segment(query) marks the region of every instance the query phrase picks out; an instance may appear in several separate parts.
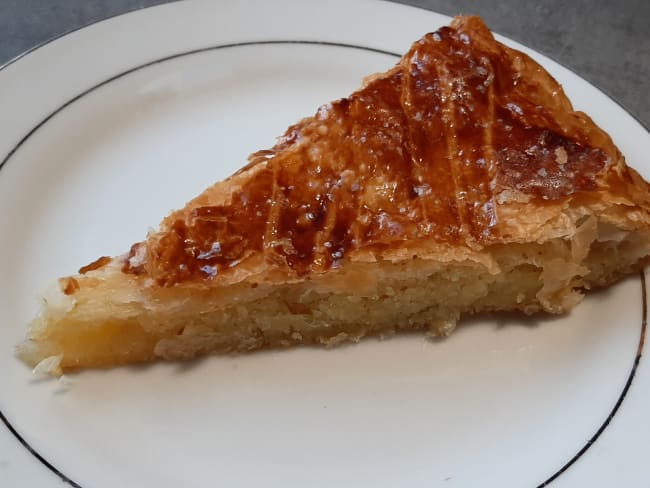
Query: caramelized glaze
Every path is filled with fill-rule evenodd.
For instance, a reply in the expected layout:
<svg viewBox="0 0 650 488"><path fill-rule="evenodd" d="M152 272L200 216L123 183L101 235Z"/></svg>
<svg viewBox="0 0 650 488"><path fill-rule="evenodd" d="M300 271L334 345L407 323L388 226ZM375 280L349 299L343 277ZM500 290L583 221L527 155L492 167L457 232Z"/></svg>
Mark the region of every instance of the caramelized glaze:
<svg viewBox="0 0 650 488"><path fill-rule="evenodd" d="M394 69L374 78L349 97L321 107L315 115L289 128L274 148L253 154L248 165L235 176L251 170L253 177L238 181L238 188L227 205L200 205L167 221L156 238L133 246L123 270L137 274L147 271L159 284L168 286L187 280L212 278L231 269L251 255L263 253L266 259L287 266L302 275L337 267L350 251L363 248L382 249L403 241L424 239L453 244L486 245L498 238L498 195L504 190L521 193L532 199L553 200L597 188L597 178L610 162L606 137L583 121L587 117L573 112L559 86L530 59L497 43L479 19L467 18L452 27L446 27L417 41ZM147 245L147 259L144 265L136 257L141 245ZM558 112L566 112L573 118L558 122ZM538 73L539 79L531 79L530 73Z"/></svg>
<svg viewBox="0 0 650 488"><path fill-rule="evenodd" d="M81 288L80 287L79 283L75 278L71 277L67 277L65 278L60 278L59 281L60 288L65 295L71 295Z"/></svg>
<svg viewBox="0 0 650 488"><path fill-rule="evenodd" d="M111 262L111 258L107 256L103 256L90 263L87 265L80 268L78 272L81 274L86 274L87 272L95 270L100 268Z"/></svg>

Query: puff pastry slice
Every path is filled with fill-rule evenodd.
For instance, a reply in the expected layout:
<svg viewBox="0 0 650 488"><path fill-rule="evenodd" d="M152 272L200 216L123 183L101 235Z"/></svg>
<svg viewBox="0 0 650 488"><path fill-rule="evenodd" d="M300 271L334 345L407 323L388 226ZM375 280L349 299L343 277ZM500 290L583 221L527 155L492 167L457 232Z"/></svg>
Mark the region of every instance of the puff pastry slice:
<svg viewBox="0 0 650 488"><path fill-rule="evenodd" d="M209 353L238 352L300 344L328 345L403 330L422 330L437 336L450 334L460 316L488 311L517 310L527 314L538 312L565 313L580 301L585 289L607 285L644 266L650 253L650 196L648 184L629 166L608 135L583 113L574 111L562 88L543 68L526 55L498 43L478 17L456 17L450 26L424 36L387 72L368 77L358 92L320 107L315 114L288 128L272 149L254 153L245 167L212 187L163 220L158 229L121 256L101 258L62 279L46 295L43 308L17 352L27 364L45 366L52 372L157 360L183 360Z"/></svg>

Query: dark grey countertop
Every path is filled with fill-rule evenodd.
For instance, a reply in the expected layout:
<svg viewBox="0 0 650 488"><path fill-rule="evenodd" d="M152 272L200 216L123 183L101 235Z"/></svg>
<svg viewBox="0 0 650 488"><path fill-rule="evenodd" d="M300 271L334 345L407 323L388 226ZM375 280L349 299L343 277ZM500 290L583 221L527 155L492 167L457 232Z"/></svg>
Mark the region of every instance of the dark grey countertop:
<svg viewBox="0 0 650 488"><path fill-rule="evenodd" d="M650 127L650 33L650 2L646 0L625 0L618 2L607 0L548 0L530 1L508 0L398 0L402 3L420 6L443 14L474 13L481 15L494 31L518 41L560 62L610 95L648 127ZM1 0L0 5L0 65L36 45L60 34L98 20L133 9L164 3L170 0Z"/></svg>

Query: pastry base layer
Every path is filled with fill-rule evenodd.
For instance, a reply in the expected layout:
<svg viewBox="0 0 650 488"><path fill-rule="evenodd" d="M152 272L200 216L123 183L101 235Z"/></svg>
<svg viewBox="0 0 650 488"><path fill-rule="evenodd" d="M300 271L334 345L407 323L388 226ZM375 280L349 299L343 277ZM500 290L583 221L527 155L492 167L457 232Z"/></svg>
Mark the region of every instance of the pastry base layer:
<svg viewBox="0 0 650 488"><path fill-rule="evenodd" d="M539 312L565 313L582 299L582 290L612 283L625 274L642 267L649 252L647 236L632 233L618 240L596 241L581 249L580 231L571 240L555 239L544 243L499 245L443 262L416 256L392 262L347 263L344 270L280 285L246 280L225 288L179 286L168 288L142 285L145 278L123 274L119 269L119 259L96 271L77 277L79 288L67 296L61 282L47 299L43 313L31 325L29 339L19 347L18 355L33 366L44 360L50 372L55 373L88 367L103 367L165 359L184 360L210 353L240 353L266 348L280 348L299 344L332 346L347 341L356 341L365 336L389 335L401 330L421 330L432 336L446 336L452 331L461 316L491 311L518 310L528 314Z"/></svg>

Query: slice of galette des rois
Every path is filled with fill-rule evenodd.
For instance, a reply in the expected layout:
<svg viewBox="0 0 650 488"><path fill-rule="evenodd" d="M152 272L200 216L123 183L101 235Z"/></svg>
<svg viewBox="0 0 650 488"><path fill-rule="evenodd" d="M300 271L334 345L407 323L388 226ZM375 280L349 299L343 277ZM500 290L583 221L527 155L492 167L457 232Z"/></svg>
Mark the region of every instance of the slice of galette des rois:
<svg viewBox="0 0 650 488"><path fill-rule="evenodd" d="M273 148L254 153L242 169L208 189L162 221L158 229L117 257L102 257L68 277L60 278L55 289L47 291L41 313L29 326L26 340L16 351L25 362L55 374L86 367L105 367L158 360L187 360L204 354L238 352L305 344L330 346L370 335L382 335L403 330L421 330L436 337L450 334L460 316L490 311L566 313L581 300L584 290L608 285L644 266L650 253L650 186L628 165L610 137L585 114L573 110L560 85L533 59L496 41L478 17L456 17L450 25L423 37L388 71L368 77L358 92L320 107L315 114L289 127Z"/></svg>

